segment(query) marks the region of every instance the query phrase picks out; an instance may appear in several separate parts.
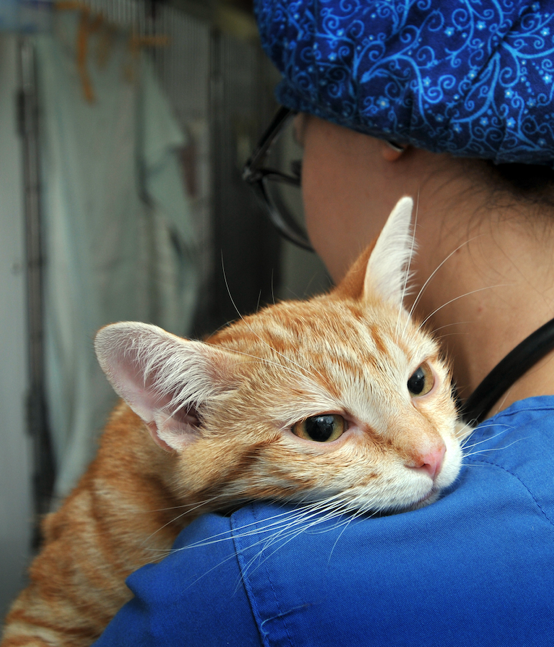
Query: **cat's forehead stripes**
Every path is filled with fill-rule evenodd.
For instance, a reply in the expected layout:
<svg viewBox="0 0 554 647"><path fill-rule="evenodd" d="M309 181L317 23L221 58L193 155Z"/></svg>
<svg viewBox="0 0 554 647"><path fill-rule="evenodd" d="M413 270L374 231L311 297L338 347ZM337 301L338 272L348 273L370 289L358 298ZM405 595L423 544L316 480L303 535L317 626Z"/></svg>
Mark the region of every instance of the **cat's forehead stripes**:
<svg viewBox="0 0 554 647"><path fill-rule="evenodd" d="M340 301L325 296L308 303L293 302L283 303L241 320L214 336L210 341L235 351L284 365L293 366L295 362L305 369L331 361L349 363L354 370L362 361L377 365L386 357L388 361L400 353L411 362L437 353L437 346L426 336L418 334L415 326L401 317L396 309L389 307L363 306L356 302Z"/></svg>
<svg viewBox="0 0 554 647"><path fill-rule="evenodd" d="M260 388L264 385L270 399L274 397L273 420L286 426L323 411L347 412L372 424L377 424L376 410L381 408L379 401L384 393L391 402L409 402L407 380L419 363L437 354L437 346L393 307L381 303L365 305L353 300L321 297L308 303L292 302L279 304L237 323L216 335L211 341L250 358L245 371L257 390L256 397L261 398Z"/></svg>

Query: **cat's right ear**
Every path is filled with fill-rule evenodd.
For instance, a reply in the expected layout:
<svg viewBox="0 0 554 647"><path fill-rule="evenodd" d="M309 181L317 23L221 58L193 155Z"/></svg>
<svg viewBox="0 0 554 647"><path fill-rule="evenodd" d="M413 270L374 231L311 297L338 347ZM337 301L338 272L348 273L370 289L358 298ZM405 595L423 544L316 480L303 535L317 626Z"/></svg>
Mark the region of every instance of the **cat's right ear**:
<svg viewBox="0 0 554 647"><path fill-rule="evenodd" d="M237 383L239 366L245 361L241 356L201 342L184 340L152 325L134 322L123 322L106 326L99 331L95 340L95 348L99 363L115 390L144 421L156 443L166 450L179 450L195 440L199 433L199 411L213 399L232 389Z"/></svg>
<svg viewBox="0 0 554 647"><path fill-rule="evenodd" d="M360 299L369 299L376 297L402 307L409 276L409 267L411 258L415 250L415 242L411 226L413 200L407 196L400 199L389 216L377 240L364 251L335 290L336 296Z"/></svg>

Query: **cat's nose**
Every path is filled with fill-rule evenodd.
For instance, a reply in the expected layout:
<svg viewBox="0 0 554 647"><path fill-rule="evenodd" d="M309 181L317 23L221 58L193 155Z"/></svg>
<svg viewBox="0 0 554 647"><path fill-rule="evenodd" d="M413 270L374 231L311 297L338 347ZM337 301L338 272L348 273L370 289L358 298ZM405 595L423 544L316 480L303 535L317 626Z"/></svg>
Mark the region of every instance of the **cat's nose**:
<svg viewBox="0 0 554 647"><path fill-rule="evenodd" d="M420 469L428 473L433 480L440 472L443 462L446 450L445 444L441 444L441 445L426 453L418 456L414 461L414 464L409 466L416 469Z"/></svg>

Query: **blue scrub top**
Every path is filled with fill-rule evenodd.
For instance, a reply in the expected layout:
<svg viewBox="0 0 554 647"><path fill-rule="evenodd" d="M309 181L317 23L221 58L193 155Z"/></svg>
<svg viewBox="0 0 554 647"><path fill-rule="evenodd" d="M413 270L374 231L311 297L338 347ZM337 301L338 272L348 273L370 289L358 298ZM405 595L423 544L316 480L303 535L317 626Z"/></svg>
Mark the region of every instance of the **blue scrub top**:
<svg viewBox="0 0 554 647"><path fill-rule="evenodd" d="M335 647L355 645L449 647L501 646L538 647L554 644L554 396L544 396L521 401L482 424L467 441L465 462L460 477L438 502L422 509L393 516L322 521L293 507L257 503L242 508L229 517L212 514L199 518L179 535L173 553L159 564L146 566L129 577L128 584L135 596L117 615L95 646L99 647L154 646L174 647L269 646Z"/></svg>

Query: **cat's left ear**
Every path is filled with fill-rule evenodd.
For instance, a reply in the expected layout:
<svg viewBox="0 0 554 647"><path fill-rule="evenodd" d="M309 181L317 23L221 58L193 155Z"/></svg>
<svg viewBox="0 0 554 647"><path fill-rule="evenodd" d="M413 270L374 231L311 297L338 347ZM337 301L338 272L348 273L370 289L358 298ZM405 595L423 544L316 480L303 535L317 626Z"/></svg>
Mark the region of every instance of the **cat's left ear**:
<svg viewBox="0 0 554 647"><path fill-rule="evenodd" d="M396 204L378 238L356 261L334 292L339 296L347 296L367 300L377 297L402 307L409 276L409 267L411 258L415 250L415 242L411 226L413 199L404 197Z"/></svg>
<svg viewBox="0 0 554 647"><path fill-rule="evenodd" d="M95 340L95 348L99 363L115 390L144 421L155 442L164 449L180 451L199 437L201 412L215 399L220 398L236 387L241 378L241 366L245 361L243 357L231 352L202 342L186 340L173 335L155 326L136 322L122 322L104 327L98 333Z"/></svg>

